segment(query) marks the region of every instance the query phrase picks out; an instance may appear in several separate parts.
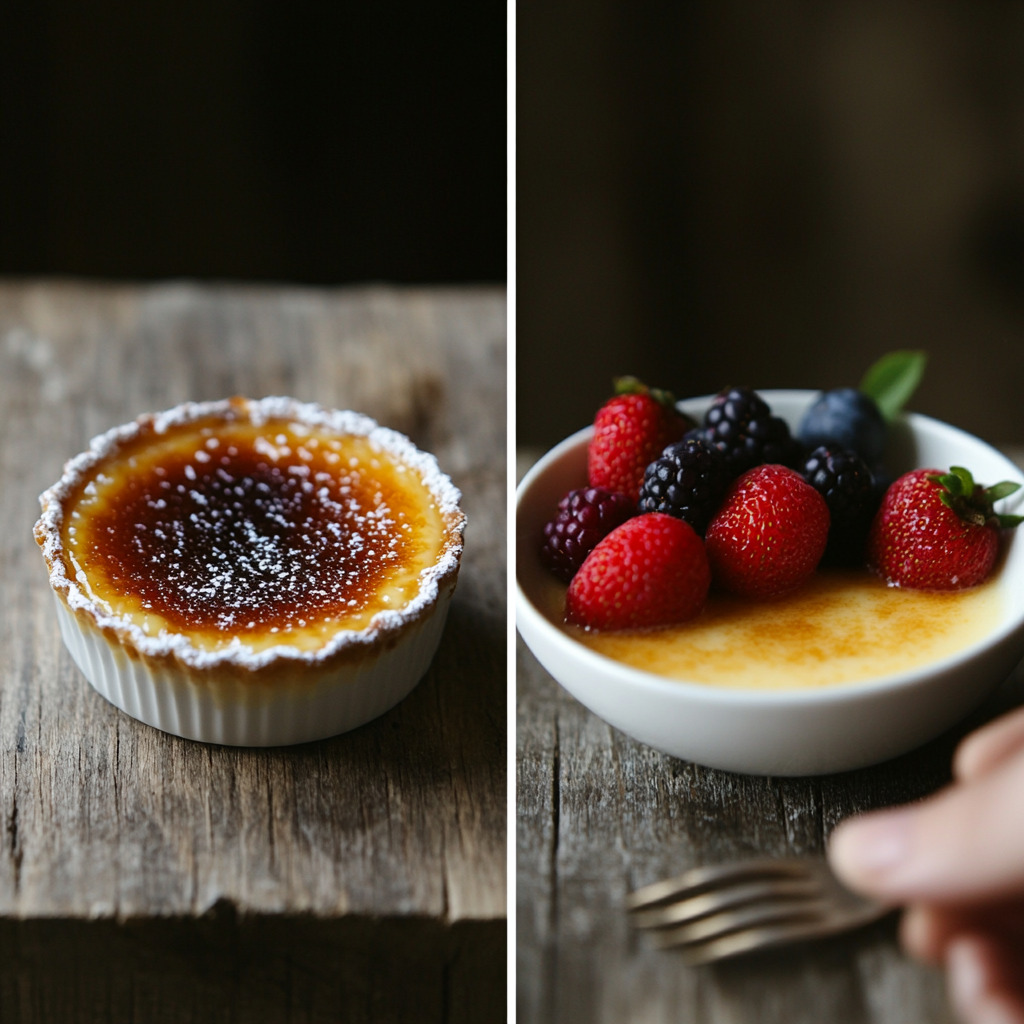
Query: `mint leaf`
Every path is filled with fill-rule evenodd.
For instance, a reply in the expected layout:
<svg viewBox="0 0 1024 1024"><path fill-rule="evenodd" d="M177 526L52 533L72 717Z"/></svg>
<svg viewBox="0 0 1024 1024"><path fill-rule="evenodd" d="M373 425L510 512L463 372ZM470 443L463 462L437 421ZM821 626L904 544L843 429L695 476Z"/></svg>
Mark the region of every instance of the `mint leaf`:
<svg viewBox="0 0 1024 1024"><path fill-rule="evenodd" d="M868 369L860 385L860 390L875 401L884 419L888 422L895 418L916 389L923 375L928 356L924 351L896 351L883 356Z"/></svg>

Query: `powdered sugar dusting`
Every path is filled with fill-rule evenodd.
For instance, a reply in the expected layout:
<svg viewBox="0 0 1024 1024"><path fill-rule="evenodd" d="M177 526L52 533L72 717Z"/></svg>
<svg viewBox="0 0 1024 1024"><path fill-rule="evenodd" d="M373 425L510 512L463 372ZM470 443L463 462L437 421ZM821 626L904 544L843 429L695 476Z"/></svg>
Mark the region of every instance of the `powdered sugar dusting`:
<svg viewBox="0 0 1024 1024"><path fill-rule="evenodd" d="M100 628L110 628L144 654L156 657L172 655L195 669L229 663L257 669L279 658L316 662L328 659L347 646L373 643L417 617L437 599L439 582L457 571L465 519L458 507L460 494L430 454L419 451L407 438L358 413L331 410L279 396L254 401L235 399L211 403L186 403L164 413L146 416L94 438L88 451L70 460L60 481L41 495L42 515L35 529L50 570L50 584L65 596L70 608L87 612ZM88 582L80 571L73 580L67 574L61 535L65 501L100 463L115 456L126 442L147 434L160 435L174 427L209 419L260 426L277 419L332 434L365 438L373 450L385 452L415 471L433 498L447 526L443 547L436 561L419 575L419 592L399 610L378 612L366 629L338 631L320 650L305 651L286 643L257 652L237 638L217 651L200 650L179 632L149 636L130 619L110 613L88 593ZM211 438L192 460L209 486L204 495L199 485L190 493L200 515L190 517L211 537L220 537L221 547L213 546L215 570L203 587L194 587L182 576L181 593L195 592L197 599L220 600L218 627L237 626L236 613L244 619L256 618L254 595L243 590L271 566L284 564L274 538L258 537L249 563L239 557L238 528L227 528L217 516L232 515L210 474L219 461L227 462ZM294 507L343 510L339 500L344 490L344 473L329 485L324 473L318 482L311 477L312 454L301 447L296 456L273 468L281 494L291 495ZM378 500L376 509L360 509L354 519L370 544L376 538L397 543L389 508ZM282 579L281 595L319 592L295 573L300 554L294 547L288 554L291 580ZM130 542L155 561L173 549L174 538L159 543L147 538ZM186 481L177 489L184 491L197 474L191 463L184 467ZM326 552L324 534L302 536ZM364 539L358 532L345 540L357 552ZM280 502L263 509L269 518L280 513ZM231 593L232 578L244 584L241 593ZM208 497L220 503L220 509L206 509ZM164 505L151 499L146 499L152 509ZM158 528L169 524L157 519Z"/></svg>

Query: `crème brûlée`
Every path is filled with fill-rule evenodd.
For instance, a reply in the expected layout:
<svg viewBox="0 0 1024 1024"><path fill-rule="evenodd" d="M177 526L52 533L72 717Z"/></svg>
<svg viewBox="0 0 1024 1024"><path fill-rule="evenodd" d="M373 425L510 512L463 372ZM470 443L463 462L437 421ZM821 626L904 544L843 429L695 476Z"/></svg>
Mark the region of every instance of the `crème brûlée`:
<svg viewBox="0 0 1024 1024"><path fill-rule="evenodd" d="M545 615L554 625L591 650L636 669L676 680L726 688L763 689L806 689L876 679L935 663L970 648L994 631L1003 621L1005 600L998 575L978 587L960 591L927 591L890 587L866 570L819 569L800 589L782 599L760 603L713 591L699 617L680 625L647 630L591 631L564 622L565 586L549 576L536 596Z"/></svg>
<svg viewBox="0 0 1024 1024"><path fill-rule="evenodd" d="M36 534L49 567L66 644L93 685L126 711L169 731L223 743L295 742L348 729L398 702L423 674L437 644L459 568L464 522L457 491L431 457L403 437L358 414L277 398L185 405L158 416L147 416L94 440L89 451L70 462L61 481L44 494ZM215 738L199 721L206 714L234 724Z"/></svg>

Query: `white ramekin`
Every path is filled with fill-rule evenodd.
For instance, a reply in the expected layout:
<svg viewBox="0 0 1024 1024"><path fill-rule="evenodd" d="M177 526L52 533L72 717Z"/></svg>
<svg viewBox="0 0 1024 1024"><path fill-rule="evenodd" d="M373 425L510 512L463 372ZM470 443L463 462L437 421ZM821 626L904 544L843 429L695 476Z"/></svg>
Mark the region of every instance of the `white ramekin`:
<svg viewBox="0 0 1024 1024"><path fill-rule="evenodd" d="M439 645L454 586L439 597L431 613L417 622L394 646L370 653L364 660L321 670L300 664L265 680L215 672L188 672L172 662L162 664L141 657L96 629L85 616L72 613L59 593L55 597L62 638L73 659L92 686L111 703L134 718L163 731L189 739L226 745L255 746L289 745L321 739L349 731L385 713L407 696L426 672Z"/></svg>
<svg viewBox="0 0 1024 1024"><path fill-rule="evenodd" d="M188 739L228 745L269 746L315 741L353 729L380 715L402 700L425 674L439 644L459 571L465 517L458 507L459 493L432 456L417 450L408 439L357 413L334 411L277 397L253 402L243 399L180 406L166 413L145 416L93 439L88 451L69 461L61 480L41 496L42 514L35 531L49 569L62 639L89 683L115 706L148 725ZM249 418L254 423L281 418L367 438L374 447L392 453L419 474L441 512L445 528L442 547L434 564L420 573L418 594L404 608L378 613L364 630L339 632L316 651L306 651L284 644L257 652L236 641L217 651L199 650L183 634L148 636L129 620L116 617L85 591L68 567L61 539L64 504L86 474L107 459L117 456L120 446L148 434L159 435L176 425L211 418Z"/></svg>

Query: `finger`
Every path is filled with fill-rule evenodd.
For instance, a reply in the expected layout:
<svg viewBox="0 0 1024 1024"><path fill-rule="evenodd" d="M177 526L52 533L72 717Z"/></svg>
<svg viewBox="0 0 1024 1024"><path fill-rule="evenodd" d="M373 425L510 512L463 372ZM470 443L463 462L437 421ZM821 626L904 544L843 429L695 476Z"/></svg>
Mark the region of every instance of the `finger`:
<svg viewBox="0 0 1024 1024"><path fill-rule="evenodd" d="M958 780L967 781L987 773L1024 748L1024 707L1014 712L1003 716L967 736L958 747L953 758L953 774Z"/></svg>
<svg viewBox="0 0 1024 1024"><path fill-rule="evenodd" d="M901 917L899 929L901 946L912 956L924 962L937 965L943 963L946 946L950 938L957 933L957 920L948 913L929 905L916 904L906 909Z"/></svg>
<svg viewBox="0 0 1024 1024"><path fill-rule="evenodd" d="M956 936L969 933L988 937L1002 951L1005 959L1024 966L1024 900L1004 898L994 902L961 907L924 904L913 904L905 909L900 921L900 936L903 947L913 956L926 962L937 964L943 961L947 945Z"/></svg>
<svg viewBox="0 0 1024 1024"><path fill-rule="evenodd" d="M1019 994L1010 987L997 951L985 938L966 934L951 941L946 956L947 982L950 1001L966 1024L1024 1024L1024 1005Z"/></svg>
<svg viewBox="0 0 1024 1024"><path fill-rule="evenodd" d="M828 856L834 870L850 887L894 904L917 902L942 904L985 900L999 894L1024 893L1024 751L995 770L970 783L955 785L919 804L850 819L838 826L830 839Z"/></svg>

